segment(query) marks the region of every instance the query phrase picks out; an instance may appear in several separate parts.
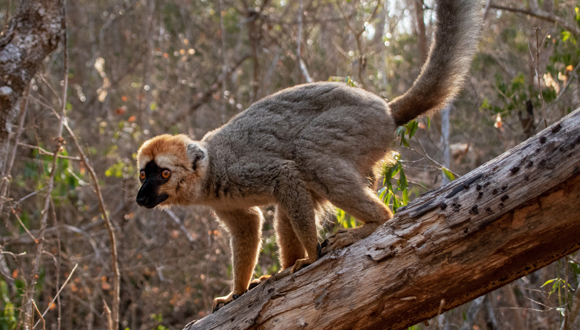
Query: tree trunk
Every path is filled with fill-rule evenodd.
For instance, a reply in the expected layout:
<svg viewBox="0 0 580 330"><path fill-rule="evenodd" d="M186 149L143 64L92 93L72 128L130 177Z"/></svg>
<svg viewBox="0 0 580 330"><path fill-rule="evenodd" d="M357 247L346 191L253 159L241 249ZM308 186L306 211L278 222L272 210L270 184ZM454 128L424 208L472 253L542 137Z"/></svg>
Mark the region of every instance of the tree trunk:
<svg viewBox="0 0 580 330"><path fill-rule="evenodd" d="M22 0L15 17L11 19L8 28L0 34L0 169L3 168L6 157L6 147L13 119L18 110L18 105L27 85L38 70L42 62L58 45L62 31L61 27L63 8L63 0L50 0L40 1Z"/></svg>
<svg viewBox="0 0 580 330"><path fill-rule="evenodd" d="M423 0L414 0L415 16L417 24L417 31L419 42L419 46L421 57L421 63L424 63L426 61L428 54L427 42L426 31L424 20Z"/></svg>
<svg viewBox="0 0 580 330"><path fill-rule="evenodd" d="M475 170L445 186L425 194L406 207L369 237L346 248L329 254L310 266L290 276L284 271L213 314L185 327L190 329L403 329L436 315L444 298L443 312L465 303L553 262L566 255L580 249L580 108L534 137Z"/></svg>

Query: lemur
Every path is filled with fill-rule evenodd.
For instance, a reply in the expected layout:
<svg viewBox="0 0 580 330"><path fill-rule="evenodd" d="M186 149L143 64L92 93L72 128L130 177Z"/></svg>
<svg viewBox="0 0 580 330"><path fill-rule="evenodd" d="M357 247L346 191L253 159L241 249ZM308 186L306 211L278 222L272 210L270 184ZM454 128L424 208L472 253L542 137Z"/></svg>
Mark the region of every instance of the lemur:
<svg viewBox="0 0 580 330"><path fill-rule="evenodd" d="M368 178L374 173L377 163L386 157L395 138L395 128L423 114L443 108L458 93L470 66L471 59L476 49L481 22L481 5L479 0L436 0L436 32L428 57L418 78L406 93L389 102L367 91L333 82L308 83L285 89L256 102L221 127L206 134L201 141L195 141L184 135L161 135L146 141L138 151L138 166L141 185L136 203L147 208L197 204L210 206L230 234L233 259L233 291L226 296L214 298L213 311L230 302L248 290L260 247L263 216L258 206L275 204L275 227L282 269L290 268L294 273L317 260L321 255L349 245L367 236L394 215L369 186ZM316 221L319 213L329 202L364 223L359 228L340 229L321 250L318 240Z"/></svg>

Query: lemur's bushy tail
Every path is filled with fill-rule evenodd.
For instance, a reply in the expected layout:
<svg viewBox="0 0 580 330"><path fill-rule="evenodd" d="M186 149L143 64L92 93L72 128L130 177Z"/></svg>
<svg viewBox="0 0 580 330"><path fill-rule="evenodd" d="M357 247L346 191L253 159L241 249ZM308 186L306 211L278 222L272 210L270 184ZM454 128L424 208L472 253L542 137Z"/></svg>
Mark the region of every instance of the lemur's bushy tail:
<svg viewBox="0 0 580 330"><path fill-rule="evenodd" d="M482 7L479 0L436 0L436 13L437 19L435 35L427 60L423 66L420 74L410 89L403 95L396 98L389 103L392 115L397 125L402 125L427 112L441 109L446 106L459 91L469 70L471 61L476 49L482 18L481 11Z"/></svg>

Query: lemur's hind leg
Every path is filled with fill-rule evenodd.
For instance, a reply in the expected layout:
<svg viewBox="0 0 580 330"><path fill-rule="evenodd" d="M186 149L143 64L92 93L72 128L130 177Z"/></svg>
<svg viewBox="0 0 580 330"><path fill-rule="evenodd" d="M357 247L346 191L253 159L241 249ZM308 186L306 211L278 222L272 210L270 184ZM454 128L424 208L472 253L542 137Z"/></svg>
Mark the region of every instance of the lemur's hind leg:
<svg viewBox="0 0 580 330"><path fill-rule="evenodd" d="M322 254L347 246L359 240L367 237L379 227L393 216L389 208L381 201L373 190L368 187L368 183L362 178L356 178L347 184L343 181L338 185L327 185L330 189L325 196L334 206L340 208L360 221L364 223L362 226L350 229L340 229L323 244Z"/></svg>
<svg viewBox="0 0 580 330"><path fill-rule="evenodd" d="M314 209L315 203L296 165L292 162L287 162L281 165L277 184L274 191L278 203L276 211L280 214L285 214L290 225L295 235L290 235L290 239L287 237L281 237L281 249L283 250L282 254L288 253L287 259L283 260L284 264L283 267L290 267L290 260L296 259L292 268L293 273L314 262L318 259L318 241ZM290 248L290 244L295 244L295 237L300 242L308 257L299 258L299 252L294 248ZM290 230L287 225L283 225L286 221L280 221L277 225L282 225L286 235Z"/></svg>

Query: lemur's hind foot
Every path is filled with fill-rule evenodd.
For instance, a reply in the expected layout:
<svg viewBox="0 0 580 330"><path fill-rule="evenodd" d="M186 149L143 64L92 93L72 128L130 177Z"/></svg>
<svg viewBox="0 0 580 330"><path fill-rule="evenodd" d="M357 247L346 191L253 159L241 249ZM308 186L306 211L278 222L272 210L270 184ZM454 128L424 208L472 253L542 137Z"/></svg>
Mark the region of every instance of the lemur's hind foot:
<svg viewBox="0 0 580 330"><path fill-rule="evenodd" d="M363 239L367 237L371 234L378 228L379 224L377 223L366 223L359 227L350 229L341 228L334 234L325 240L322 244L321 254L324 255L330 252L350 245L354 243L359 240Z"/></svg>

